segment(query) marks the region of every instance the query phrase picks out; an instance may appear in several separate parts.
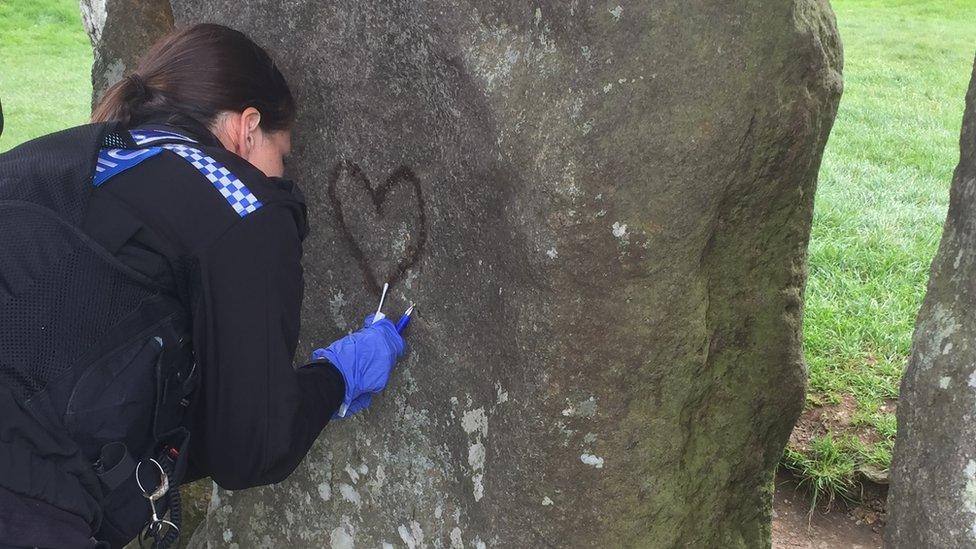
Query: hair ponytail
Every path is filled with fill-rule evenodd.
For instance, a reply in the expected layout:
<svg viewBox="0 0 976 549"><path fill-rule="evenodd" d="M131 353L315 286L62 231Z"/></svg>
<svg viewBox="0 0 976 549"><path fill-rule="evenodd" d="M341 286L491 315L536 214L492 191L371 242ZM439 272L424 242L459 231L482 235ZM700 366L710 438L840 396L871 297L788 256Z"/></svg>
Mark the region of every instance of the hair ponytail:
<svg viewBox="0 0 976 549"><path fill-rule="evenodd" d="M151 95L150 89L140 75L136 73L131 73L123 79L126 80L131 91L131 96L135 104L140 104L150 99Z"/></svg>
<svg viewBox="0 0 976 549"><path fill-rule="evenodd" d="M133 120L139 118L138 114L144 110L144 106L151 96L150 89L143 79L136 73L132 73L109 87L100 99L92 115L92 121L97 122L110 120L119 122L125 126L133 125Z"/></svg>
<svg viewBox="0 0 976 549"><path fill-rule="evenodd" d="M215 24L200 24L172 31L152 46L132 73L107 89L93 111L92 122L117 121L126 127L133 127L154 118L175 121L186 117L209 128L222 111L240 112L249 107L255 107L261 114L260 127L266 131L287 129L293 120L295 108L292 96L283 76L267 52L239 31Z"/></svg>

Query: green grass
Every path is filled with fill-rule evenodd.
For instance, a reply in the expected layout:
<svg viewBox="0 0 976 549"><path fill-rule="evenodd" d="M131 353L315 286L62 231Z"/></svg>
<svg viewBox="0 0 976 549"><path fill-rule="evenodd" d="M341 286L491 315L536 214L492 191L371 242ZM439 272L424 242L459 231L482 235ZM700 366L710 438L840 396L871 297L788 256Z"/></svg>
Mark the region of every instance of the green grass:
<svg viewBox="0 0 976 549"><path fill-rule="evenodd" d="M28 139L85 122L90 109L92 52L88 38L84 31L77 0L0 0L0 94L5 122L3 133L0 137L0 151L6 150Z"/></svg>
<svg viewBox="0 0 976 549"><path fill-rule="evenodd" d="M799 487L808 489L811 495L811 513L820 503L829 508L830 503L838 497L849 498L853 496L855 491L854 475L857 465L854 456L857 452L855 439L848 437L836 439L832 433L813 440L809 452L801 452L788 448L784 455L783 464L800 475Z"/></svg>
<svg viewBox="0 0 976 549"><path fill-rule="evenodd" d="M888 465L895 429L894 415L879 410L884 400L897 398L900 380L909 352L915 318L925 291L930 263L938 245L947 208L949 184L959 155L958 140L966 91L976 50L976 1L834 0L833 4L845 49L845 90L821 169L810 248L810 276L806 295L805 350L810 370L809 405L837 403L843 393L855 396L858 410L853 424L875 430L882 440L868 448L841 447L853 463L872 455L872 461ZM802 477L808 464L787 456L784 461L798 467ZM820 475L811 464L809 477Z"/></svg>

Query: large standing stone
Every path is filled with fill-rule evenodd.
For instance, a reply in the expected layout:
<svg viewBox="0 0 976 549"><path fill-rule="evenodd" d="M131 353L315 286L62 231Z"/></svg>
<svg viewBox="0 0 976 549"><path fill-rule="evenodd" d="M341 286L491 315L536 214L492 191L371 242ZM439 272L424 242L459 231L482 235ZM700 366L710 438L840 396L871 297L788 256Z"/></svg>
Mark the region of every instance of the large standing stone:
<svg viewBox="0 0 976 549"><path fill-rule="evenodd" d="M140 56L157 40L174 26L169 0L80 0L82 19L93 46L94 60L92 71L93 103L97 101L107 88L119 80L135 67Z"/></svg>
<svg viewBox="0 0 976 549"><path fill-rule="evenodd" d="M975 65L962 126L960 161L955 172L950 193L950 205L939 250L932 264L927 293L918 317L909 364L902 382L897 416L898 427L892 467L886 542L888 547L911 549L926 547L976 547L976 69Z"/></svg>
<svg viewBox="0 0 976 549"><path fill-rule="evenodd" d="M215 21L240 28L273 51L293 85L300 108L290 172L304 185L311 213L302 355L356 327L376 303L381 282L393 282L389 313L416 301L419 311L408 333L411 352L396 372L391 387L365 414L329 426L298 471L280 486L234 493L216 490L207 524L197 537L216 545L255 547L497 546L501 547L614 545L721 547L768 547L772 473L803 402L804 374L800 343L806 251L817 171L841 90L841 52L832 14L825 0L706 2L671 0L618 2L383 0L208 2L174 1L177 22Z"/></svg>

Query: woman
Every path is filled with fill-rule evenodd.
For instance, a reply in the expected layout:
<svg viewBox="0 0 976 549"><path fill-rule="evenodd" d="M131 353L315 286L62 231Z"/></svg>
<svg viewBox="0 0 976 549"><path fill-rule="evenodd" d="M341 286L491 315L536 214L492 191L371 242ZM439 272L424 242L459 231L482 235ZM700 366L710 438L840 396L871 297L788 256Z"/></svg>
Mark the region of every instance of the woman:
<svg viewBox="0 0 976 549"><path fill-rule="evenodd" d="M153 46L133 73L107 90L93 112L92 125L40 138L0 157L0 333L0 408L0 547L123 545L156 513L148 534L164 536L163 509L172 490L149 503L165 472L171 484L208 476L227 490L279 482L290 474L341 404L352 413L368 405L371 394L382 390L396 359L404 353L404 342L390 321L367 319L363 329L315 352L309 365L293 369L303 285L301 258L306 226L305 208L299 188L282 178L295 106L286 82L267 53L239 31L207 23L177 30Z"/></svg>

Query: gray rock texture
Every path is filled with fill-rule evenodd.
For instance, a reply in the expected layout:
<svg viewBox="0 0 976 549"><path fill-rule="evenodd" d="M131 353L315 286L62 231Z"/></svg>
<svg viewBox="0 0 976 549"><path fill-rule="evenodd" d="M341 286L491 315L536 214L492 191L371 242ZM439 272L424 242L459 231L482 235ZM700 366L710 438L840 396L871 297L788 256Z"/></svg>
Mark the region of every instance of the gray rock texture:
<svg viewBox="0 0 976 549"><path fill-rule="evenodd" d="M227 547L505 547L623 546L768 547L772 474L803 403L805 373L800 344L807 243L818 167L841 91L841 50L831 10L822 0L707 2L677 0L613 2L545 1L174 1L172 9L178 23L214 21L242 29L273 52L293 86L300 110L289 169L306 190L313 229L306 244L306 301L301 356L355 328L376 304L379 284L391 280L390 313L416 301L419 310L407 336L411 349L385 392L366 413L330 425L297 471L281 485L233 493L216 489L208 517L194 542Z"/></svg>
<svg viewBox="0 0 976 549"><path fill-rule="evenodd" d="M173 15L168 0L80 0L81 18L93 45L94 59L92 71L93 93L93 105L107 88L119 80L135 67L140 56L159 38L174 27Z"/></svg>
<svg viewBox="0 0 976 549"><path fill-rule="evenodd" d="M962 127L960 161L955 171L950 193L950 205L939 250L933 262L926 296L918 316L908 368L902 381L897 415L898 429L894 451L889 495L886 547L911 549L930 547L976 548L976 70L974 66Z"/></svg>

